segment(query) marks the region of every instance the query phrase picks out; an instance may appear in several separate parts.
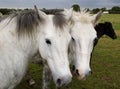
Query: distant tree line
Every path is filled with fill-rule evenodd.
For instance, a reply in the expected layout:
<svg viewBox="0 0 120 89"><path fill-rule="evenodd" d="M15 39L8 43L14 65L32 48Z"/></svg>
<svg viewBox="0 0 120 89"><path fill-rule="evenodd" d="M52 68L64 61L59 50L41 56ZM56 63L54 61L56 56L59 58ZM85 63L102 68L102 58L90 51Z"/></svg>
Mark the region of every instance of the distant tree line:
<svg viewBox="0 0 120 89"><path fill-rule="evenodd" d="M92 13L96 13L100 11L108 11L110 15L111 14L120 14L120 7L119 6L116 6L112 7L112 8L108 10L104 7L105 8L96 8L91 10L88 8L86 8L87 11L91 11ZM75 5L72 5L73 10L76 11L80 11L80 6L77 4L73 4Z"/></svg>
<svg viewBox="0 0 120 89"><path fill-rule="evenodd" d="M92 9L92 13L96 13L100 11L107 11L105 7L103 8L98 8Z"/></svg>
<svg viewBox="0 0 120 89"><path fill-rule="evenodd" d="M112 7L112 8L108 10L105 8L96 8L91 11L94 13L96 13L101 10L104 11L108 11L110 15L111 14L120 14L120 7L119 6L116 6Z"/></svg>
<svg viewBox="0 0 120 89"><path fill-rule="evenodd" d="M91 9L87 8L86 7L87 11L91 11L92 13L96 13L100 11L100 10L105 11L107 11L111 14L120 14L120 7L119 6L116 6L112 7L112 8L108 10L104 7L105 8L97 8L90 10ZM5 15L7 15L16 11L20 11L23 9L11 9L5 8L1 8L0 10L0 14ZM43 11L47 13L49 13L54 12L54 13L58 11L62 11L64 9L52 9L48 10L44 8L43 7ZM80 11L80 6L77 4L73 4L75 5L72 5L73 10L78 11ZM28 8L27 8L23 10L28 10Z"/></svg>
<svg viewBox="0 0 120 89"><path fill-rule="evenodd" d="M15 9L11 9L5 8L1 8L0 11L2 14L3 15L7 15L17 10Z"/></svg>
<svg viewBox="0 0 120 89"><path fill-rule="evenodd" d="M8 15L12 13L17 11L28 10L28 8L22 9L14 9L4 8L0 8L0 14L4 15Z"/></svg>
<svg viewBox="0 0 120 89"><path fill-rule="evenodd" d="M113 7L109 10L110 15L111 14L113 13L116 14L120 14L120 7L119 6L115 6Z"/></svg>

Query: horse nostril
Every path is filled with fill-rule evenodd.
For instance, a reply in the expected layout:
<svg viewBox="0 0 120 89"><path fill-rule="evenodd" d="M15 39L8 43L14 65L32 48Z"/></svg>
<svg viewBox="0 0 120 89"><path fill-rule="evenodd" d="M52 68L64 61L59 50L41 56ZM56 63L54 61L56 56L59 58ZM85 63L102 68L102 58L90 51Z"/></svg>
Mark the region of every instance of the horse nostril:
<svg viewBox="0 0 120 89"><path fill-rule="evenodd" d="M76 73L79 77L79 72L77 68L76 71Z"/></svg>
<svg viewBox="0 0 120 89"><path fill-rule="evenodd" d="M72 70L75 71L75 66L73 64Z"/></svg>
<svg viewBox="0 0 120 89"><path fill-rule="evenodd" d="M57 79L57 84L60 85L61 83L61 79Z"/></svg>
<svg viewBox="0 0 120 89"><path fill-rule="evenodd" d="M92 74L92 71L89 71L89 74Z"/></svg>

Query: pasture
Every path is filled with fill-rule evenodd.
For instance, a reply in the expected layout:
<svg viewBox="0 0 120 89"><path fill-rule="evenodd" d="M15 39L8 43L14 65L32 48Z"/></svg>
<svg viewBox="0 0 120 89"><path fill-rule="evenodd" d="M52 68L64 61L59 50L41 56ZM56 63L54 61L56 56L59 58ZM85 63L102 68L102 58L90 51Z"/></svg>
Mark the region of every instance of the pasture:
<svg viewBox="0 0 120 89"><path fill-rule="evenodd" d="M70 86L61 89L120 89L120 14L106 14L102 16L101 22L108 21L112 22L118 37L116 40L113 40L106 36L102 37L99 41L97 45L94 50L92 60L91 68L93 72L93 74L88 77L85 81L80 81L74 78L73 77L73 81L68 85ZM15 88L18 89L42 89L42 81L41 83L42 77L42 66L40 65L30 64L30 66L29 66L31 70L30 71L32 74L34 79L36 80L37 84L35 87L29 87L27 83L24 78L23 81ZM54 84L52 84L51 89L55 89Z"/></svg>
<svg viewBox="0 0 120 89"><path fill-rule="evenodd" d="M112 22L113 26L115 30L120 30L120 14L104 14L101 19L101 22L108 21Z"/></svg>

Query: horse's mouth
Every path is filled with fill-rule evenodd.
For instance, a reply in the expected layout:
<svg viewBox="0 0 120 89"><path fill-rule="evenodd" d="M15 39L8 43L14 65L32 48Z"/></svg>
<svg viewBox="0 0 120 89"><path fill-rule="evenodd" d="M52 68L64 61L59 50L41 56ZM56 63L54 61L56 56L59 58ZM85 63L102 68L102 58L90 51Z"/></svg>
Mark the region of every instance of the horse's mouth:
<svg viewBox="0 0 120 89"><path fill-rule="evenodd" d="M80 74L77 68L76 70L74 65L73 64L72 73L73 77L77 77L78 80L86 80L87 77L91 74L92 74L92 72L87 74Z"/></svg>

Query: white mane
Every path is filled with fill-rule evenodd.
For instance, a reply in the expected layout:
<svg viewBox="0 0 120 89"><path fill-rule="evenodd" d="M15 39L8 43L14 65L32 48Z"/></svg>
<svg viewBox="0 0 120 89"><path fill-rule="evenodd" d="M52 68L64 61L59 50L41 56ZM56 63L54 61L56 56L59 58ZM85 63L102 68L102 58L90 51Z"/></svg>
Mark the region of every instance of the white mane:
<svg viewBox="0 0 120 89"><path fill-rule="evenodd" d="M90 14L90 12L85 9L83 10L82 10L79 12L77 12L73 11L73 17L74 15L73 19L74 23L76 21L86 24L84 23L88 24L86 23L91 23L91 18L92 14Z"/></svg>

